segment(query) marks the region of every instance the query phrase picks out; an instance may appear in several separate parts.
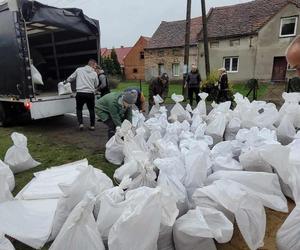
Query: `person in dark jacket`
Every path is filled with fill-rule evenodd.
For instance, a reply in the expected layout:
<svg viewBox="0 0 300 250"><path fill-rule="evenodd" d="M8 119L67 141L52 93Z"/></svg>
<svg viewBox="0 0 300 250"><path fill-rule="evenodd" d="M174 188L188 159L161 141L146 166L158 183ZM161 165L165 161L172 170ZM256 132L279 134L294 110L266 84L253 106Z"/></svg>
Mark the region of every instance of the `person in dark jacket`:
<svg viewBox="0 0 300 250"><path fill-rule="evenodd" d="M161 95L159 96L164 100L167 98L169 89L169 78L167 73L163 73L162 75L152 80L150 84L149 85L149 112L154 104L154 100L153 97L157 95Z"/></svg>
<svg viewBox="0 0 300 250"><path fill-rule="evenodd" d="M134 89L130 91L125 91L122 93L115 92L107 94L96 102L95 109L97 115L100 121L104 123L108 128L108 139L115 135L116 127L121 126L122 122L126 119L132 123L132 107L135 103L137 98L137 93Z"/></svg>
<svg viewBox="0 0 300 250"><path fill-rule="evenodd" d="M99 79L99 85L98 89L100 93L101 97L102 97L107 94L111 92L110 91L108 80L106 75L105 74L104 70L98 65L97 64L96 69L95 69Z"/></svg>
<svg viewBox="0 0 300 250"><path fill-rule="evenodd" d="M198 70L196 65L193 64L192 67L191 71L187 76L185 87L189 88L188 89L188 97L190 101L190 105L192 106L193 105L194 93L195 95L197 104L200 100L199 93L200 93L200 89L201 77Z"/></svg>
<svg viewBox="0 0 300 250"><path fill-rule="evenodd" d="M219 78L218 85L219 91L217 103L228 101L229 100L228 95L228 78L227 73L225 68L221 68L217 71L219 72Z"/></svg>
<svg viewBox="0 0 300 250"><path fill-rule="evenodd" d="M146 113L146 104L145 97L143 93L139 88L135 87L130 87L125 90L125 91L129 91L134 90L137 92L138 96L137 95L137 100L135 104L135 105L138 109L139 111L144 113L145 111Z"/></svg>

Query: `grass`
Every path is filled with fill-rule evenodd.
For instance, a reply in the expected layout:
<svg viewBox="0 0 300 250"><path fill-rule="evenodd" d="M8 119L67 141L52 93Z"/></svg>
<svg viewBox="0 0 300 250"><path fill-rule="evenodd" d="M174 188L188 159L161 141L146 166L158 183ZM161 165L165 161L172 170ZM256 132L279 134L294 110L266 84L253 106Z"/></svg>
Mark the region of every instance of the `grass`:
<svg viewBox="0 0 300 250"><path fill-rule="evenodd" d="M74 147L74 145L68 145L55 142L55 138L48 138L41 134L26 132L20 127L15 127L13 128L0 128L0 159L4 159L5 154L8 148L13 144L11 140L10 135L14 130L24 134L28 139L28 145L29 151L34 159L42 163L41 165L33 169L21 173L15 174L16 186L12 194L16 195L33 177L33 173L40 171L53 166L56 166L86 158L88 159L89 163L95 167L103 170L111 179L116 168L115 166L107 162L103 154L94 154L88 151ZM18 242L14 242L15 250L30 250L33 249ZM46 250L50 247L48 245L41 249Z"/></svg>
<svg viewBox="0 0 300 250"><path fill-rule="evenodd" d="M171 83L169 87L169 91L166 103L174 103L171 98L172 93L181 94L182 92L182 85L178 84ZM140 88L140 83L131 81L133 82L127 81L129 82L123 82L119 83L117 88L112 91L120 91L120 92L130 87L135 87ZM249 91L249 90L244 83L236 83L238 84L233 84L232 87L234 94L238 92L245 96L246 96ZM267 92L268 88L268 84L260 84L259 87L257 94L258 99L262 98ZM148 100L149 92L148 84L144 82L143 82L141 86L145 97L147 101ZM252 99L252 94L250 94L249 99Z"/></svg>

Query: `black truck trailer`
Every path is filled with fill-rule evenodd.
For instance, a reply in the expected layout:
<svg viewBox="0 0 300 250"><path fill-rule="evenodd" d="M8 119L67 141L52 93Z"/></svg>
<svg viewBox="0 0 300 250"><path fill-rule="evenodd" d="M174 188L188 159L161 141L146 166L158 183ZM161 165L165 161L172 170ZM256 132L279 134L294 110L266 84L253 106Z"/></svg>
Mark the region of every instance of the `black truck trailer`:
<svg viewBox="0 0 300 250"><path fill-rule="evenodd" d="M58 96L57 84L61 81L66 79L76 68L85 64L90 58L99 60L100 38L100 33L99 22L84 15L82 10L74 8L58 8L45 5L36 1L22 0L8 0L7 2L0 5L0 126L6 125L22 117L28 117L31 119L39 119L71 113L75 111L75 94ZM31 63L36 67L41 74L43 79L44 85L35 85L32 78ZM74 83L71 90L75 90Z"/></svg>

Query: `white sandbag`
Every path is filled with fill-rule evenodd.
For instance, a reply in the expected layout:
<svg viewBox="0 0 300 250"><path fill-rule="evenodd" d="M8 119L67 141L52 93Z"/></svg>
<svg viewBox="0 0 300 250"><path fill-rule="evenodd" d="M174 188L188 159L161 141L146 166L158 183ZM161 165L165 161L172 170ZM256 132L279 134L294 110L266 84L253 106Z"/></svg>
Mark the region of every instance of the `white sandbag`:
<svg viewBox="0 0 300 250"><path fill-rule="evenodd" d="M173 227L172 227L161 225L160 232L159 231L159 236L157 244L157 250L175 250L175 248L173 238Z"/></svg>
<svg viewBox="0 0 300 250"><path fill-rule="evenodd" d="M209 123L206 129L205 133L213 138L214 144L214 145L224 140L223 139L223 138L225 130L227 124L226 115L222 113L218 113L213 121Z"/></svg>
<svg viewBox="0 0 300 250"><path fill-rule="evenodd" d="M131 182L131 180L127 175L120 184L120 185L105 191L101 194L99 199L100 207L99 213L97 215L97 221L98 229L103 239L107 240L109 232L112 226L117 220L120 217L128 203L125 199L125 189L127 189Z"/></svg>
<svg viewBox="0 0 300 250"><path fill-rule="evenodd" d="M263 205L274 210L282 212L288 212L287 201L281 190L280 184L278 178L276 174L256 172L252 172L242 171L238 172L234 171L219 171L207 177L206 185L212 184L215 180L231 180L239 183L241 189L247 191L251 195L255 197L260 200Z"/></svg>
<svg viewBox="0 0 300 250"><path fill-rule="evenodd" d="M43 81L42 76L40 73L33 64L29 65L31 66L31 70L32 80L33 84L42 85L44 85Z"/></svg>
<svg viewBox="0 0 300 250"><path fill-rule="evenodd" d="M64 249L81 250L85 249L88 250L105 250L105 248L92 213L95 202L95 198L91 193L87 193L84 198L71 212L63 226L58 235L52 244L49 250L60 250Z"/></svg>
<svg viewBox="0 0 300 250"><path fill-rule="evenodd" d="M77 178L76 178L72 184L68 185L59 185L63 193L63 195L59 200L57 208L53 222L53 226L51 234L51 239L55 239L67 218L73 209L83 198L86 192L90 191L93 195L97 196L101 189L100 185L94 171L93 167L90 166L81 171L81 172Z"/></svg>
<svg viewBox="0 0 300 250"><path fill-rule="evenodd" d="M4 163L4 162L0 160L0 175L2 172L5 176L6 174L6 180L9 186L10 191L14 191L13 190L15 187L15 180L13 172L11 170L8 165Z"/></svg>
<svg viewBox="0 0 300 250"><path fill-rule="evenodd" d="M136 173L138 172L138 163L134 160L133 159L124 164L120 167L115 170L114 174L114 178L118 181L122 181L125 176L134 177L136 177Z"/></svg>
<svg viewBox="0 0 300 250"><path fill-rule="evenodd" d="M65 85L64 82L60 82L59 84L58 82L58 95L65 95L72 94L73 92L71 86L71 85L68 81Z"/></svg>
<svg viewBox="0 0 300 250"><path fill-rule="evenodd" d="M11 134L12 142L13 140L14 145L9 148L5 155L4 162L9 165L9 166L13 173L18 173L35 167L39 165L40 165L40 163L34 160L31 156L27 147L27 138L22 134L15 132Z"/></svg>
<svg viewBox="0 0 300 250"><path fill-rule="evenodd" d="M293 141L295 136L296 136L296 130L293 124L293 122L290 116L291 115L284 115L284 116L281 121L279 126L277 129L277 133L278 141L281 142L282 145L287 145Z"/></svg>
<svg viewBox="0 0 300 250"><path fill-rule="evenodd" d="M16 199L28 200L41 199L56 199L60 198L63 194L62 190L60 189L59 184L68 185L72 184L77 177L84 168L88 167L88 163L87 158L83 160L77 161L48 169L35 173L34 174L35 178L34 178L17 194Z"/></svg>
<svg viewBox="0 0 300 250"><path fill-rule="evenodd" d="M42 200L18 200L8 201L0 204L0 231L9 236L35 249L41 249L48 240L50 235L54 216L57 205L57 199L44 199Z"/></svg>
<svg viewBox="0 0 300 250"><path fill-rule="evenodd" d="M241 185L236 182L228 180L218 180L212 184L196 190L193 196L193 199L200 199L204 197L208 197L222 205L225 208L235 214L236 221L241 233L247 244L250 249L253 250L263 246L263 242L265 234L266 224L266 216L264 208L262 204L259 200L255 198L246 191L241 189Z"/></svg>
<svg viewBox="0 0 300 250"><path fill-rule="evenodd" d="M132 113L132 124L134 128L138 128L141 127L146 119L144 115L138 110L133 110Z"/></svg>
<svg viewBox="0 0 300 250"><path fill-rule="evenodd" d="M191 128L191 132L194 133L195 133L195 132L200 125L204 123L204 122L200 114L195 113L193 116L192 121Z"/></svg>
<svg viewBox="0 0 300 250"><path fill-rule="evenodd" d="M0 171L0 203L14 199L10 191L7 181L7 175L4 173Z"/></svg>
<svg viewBox="0 0 300 250"><path fill-rule="evenodd" d="M298 205L297 205L280 228L277 233L276 236L277 249L280 250L296 250L300 249L300 206Z"/></svg>
<svg viewBox="0 0 300 250"><path fill-rule="evenodd" d="M186 118L186 114L187 114L185 110L181 104L179 103L182 102L184 99L185 98L181 95L176 95L174 92L171 97L171 98L175 103L175 104L172 109L171 108L169 120L173 121L177 121L181 122L185 120Z"/></svg>
<svg viewBox="0 0 300 250"><path fill-rule="evenodd" d="M222 170L229 171L242 171L243 169L242 165L237 161L231 157L230 156L222 157L224 156L220 156L213 159L212 168L213 172L222 171Z"/></svg>
<svg viewBox="0 0 300 250"><path fill-rule="evenodd" d="M118 134L115 134L114 136L110 138L110 139L106 144L105 154L105 158L111 163L115 165L121 165L124 160L124 156L123 152L124 142Z"/></svg>
<svg viewBox="0 0 300 250"><path fill-rule="evenodd" d="M6 238L4 234L0 232L0 249L3 250L15 250L15 249L11 242Z"/></svg>
<svg viewBox="0 0 300 250"><path fill-rule="evenodd" d="M197 106L195 111L193 112L196 112L200 114L201 116L205 117L207 115L206 100L208 96L208 94L204 92L200 93L198 95L200 98L201 99Z"/></svg>
<svg viewBox="0 0 300 250"><path fill-rule="evenodd" d="M162 98L158 95L154 96L153 95L154 104L150 111L149 112L149 117L154 117L155 115L160 113L160 104L164 102Z"/></svg>
<svg viewBox="0 0 300 250"><path fill-rule="evenodd" d="M216 249L216 248L212 239L214 238L220 243L225 243L231 240L233 233L233 226L231 222L223 215L223 213L212 208L202 208L198 207L194 210L190 210L186 215L184 215L177 220L174 226L174 237L175 245L176 249L198 250L205 249Z"/></svg>
<svg viewBox="0 0 300 250"><path fill-rule="evenodd" d="M239 118L235 117L227 124L225 131L225 140L228 141L235 140L237 134L241 127L241 120Z"/></svg>
<svg viewBox="0 0 300 250"><path fill-rule="evenodd" d="M138 194L133 203L128 206L110 230L108 240L108 245L110 250L129 250L127 249L136 250L150 250L157 249L157 243L160 229L161 213L162 210L160 200L160 191L157 189L144 188L137 191L143 194ZM135 194L134 190L129 199L133 199Z"/></svg>

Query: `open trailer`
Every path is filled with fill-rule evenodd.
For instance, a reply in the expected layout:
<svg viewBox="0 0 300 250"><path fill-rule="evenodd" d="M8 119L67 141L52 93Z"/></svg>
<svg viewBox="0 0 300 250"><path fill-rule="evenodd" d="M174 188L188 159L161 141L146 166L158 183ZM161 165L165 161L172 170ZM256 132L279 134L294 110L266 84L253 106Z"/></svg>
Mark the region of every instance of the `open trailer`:
<svg viewBox="0 0 300 250"><path fill-rule="evenodd" d="M99 22L84 15L82 10L73 8L58 8L45 5L35 1L23 0L10 0L5 3L0 4L0 121L0 126L5 125L22 117L28 117L32 119L39 119L54 116L56 116L75 111L75 94L59 96L57 89L57 84L61 81L66 79L76 68L85 64L91 58L99 60L100 36ZM41 74L43 78L44 85L37 85L33 84L31 68L31 62L36 67ZM74 83L71 88L74 90Z"/></svg>

